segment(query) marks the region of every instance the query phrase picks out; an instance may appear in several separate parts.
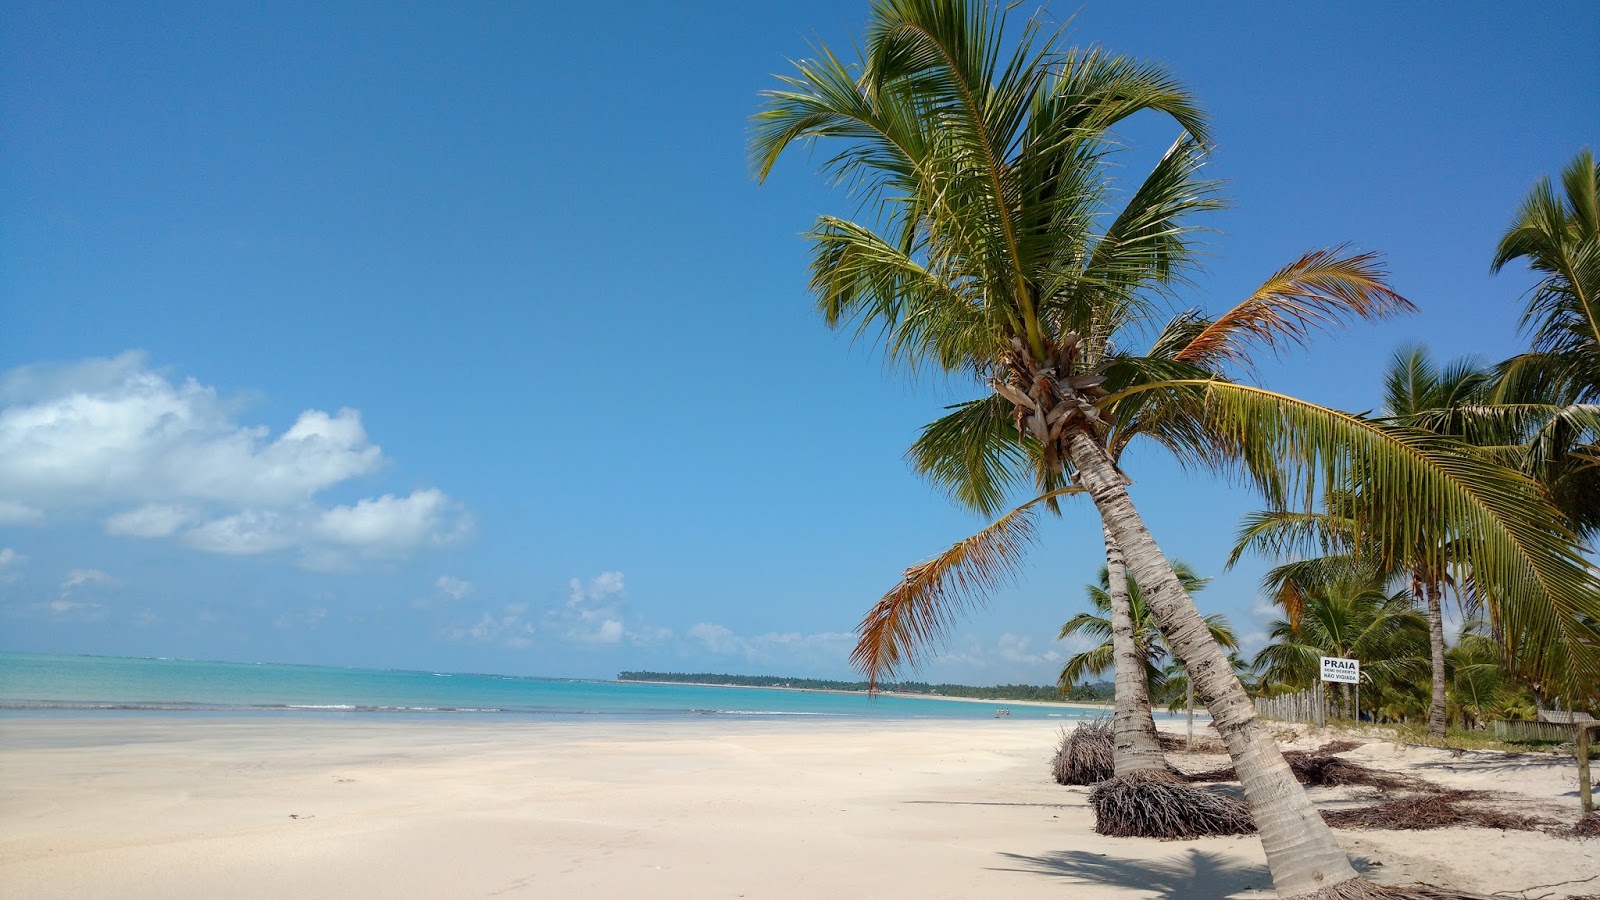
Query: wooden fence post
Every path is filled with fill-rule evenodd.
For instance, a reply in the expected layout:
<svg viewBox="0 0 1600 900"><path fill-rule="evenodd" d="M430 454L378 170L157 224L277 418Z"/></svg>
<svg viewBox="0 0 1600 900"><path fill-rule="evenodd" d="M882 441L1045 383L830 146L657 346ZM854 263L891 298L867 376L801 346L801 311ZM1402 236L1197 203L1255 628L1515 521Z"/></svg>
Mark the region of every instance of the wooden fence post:
<svg viewBox="0 0 1600 900"><path fill-rule="evenodd" d="M1579 789L1582 813L1588 815L1594 811L1591 783L1591 775L1589 762L1590 734L1591 729L1600 728L1600 722L1578 722L1576 726L1576 751L1579 774Z"/></svg>

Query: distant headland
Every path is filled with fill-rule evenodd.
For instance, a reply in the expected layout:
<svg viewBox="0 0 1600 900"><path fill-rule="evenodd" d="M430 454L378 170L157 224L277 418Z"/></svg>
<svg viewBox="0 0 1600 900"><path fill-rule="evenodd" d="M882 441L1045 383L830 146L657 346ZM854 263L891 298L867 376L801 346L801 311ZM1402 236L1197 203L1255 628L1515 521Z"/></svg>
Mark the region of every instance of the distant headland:
<svg viewBox="0 0 1600 900"><path fill-rule="evenodd" d="M885 692L961 698L1047 702L1110 702L1114 690L1112 682L1099 682L1077 686L1064 693L1055 685L1040 686L1020 684L985 686L904 681L879 683L878 690ZM799 677L702 673L669 673L642 671L625 671L618 674L618 682L647 682L828 691L867 692L870 686L864 681L841 681Z"/></svg>

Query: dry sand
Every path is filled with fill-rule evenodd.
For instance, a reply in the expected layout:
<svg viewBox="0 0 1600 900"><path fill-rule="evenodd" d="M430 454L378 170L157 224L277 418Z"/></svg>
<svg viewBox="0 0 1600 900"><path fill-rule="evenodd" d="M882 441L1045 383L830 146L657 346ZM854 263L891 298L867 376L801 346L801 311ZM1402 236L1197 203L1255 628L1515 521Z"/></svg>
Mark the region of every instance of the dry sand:
<svg viewBox="0 0 1600 900"><path fill-rule="evenodd" d="M1084 790L1056 786L1046 773L1058 726L1027 721L849 723L744 721L539 724L435 719L281 718L157 719L142 715L111 718L16 717L0 720L0 897L149 898L571 897L578 898L926 898L1273 897L1259 842L1253 836L1166 843L1095 836ZM1528 898L1600 892L1600 841L1572 841L1535 833L1455 829L1431 832L1339 832L1340 840L1377 881L1427 880L1485 892L1530 890ZM1549 815L1574 818L1576 774L1570 758L1465 754L1373 743L1349 755L1367 764L1416 773L1449 785L1518 792ZM1314 788L1318 802L1339 803L1347 792Z"/></svg>

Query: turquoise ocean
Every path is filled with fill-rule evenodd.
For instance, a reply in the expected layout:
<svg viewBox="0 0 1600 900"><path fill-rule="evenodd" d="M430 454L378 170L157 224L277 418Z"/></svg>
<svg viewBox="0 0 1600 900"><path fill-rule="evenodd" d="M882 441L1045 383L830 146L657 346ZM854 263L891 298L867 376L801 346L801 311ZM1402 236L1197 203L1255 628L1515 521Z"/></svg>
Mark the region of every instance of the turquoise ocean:
<svg viewBox="0 0 1600 900"><path fill-rule="evenodd" d="M203 715L249 714L262 715L481 717L562 720L596 716L647 719L706 716L777 718L802 716L883 719L934 718L954 719L993 718L997 706L1010 709L1010 718L1072 720L1104 713L1078 708L966 702L928 698L792 690L508 676L503 675L161 659L0 653L0 715L192 714Z"/></svg>

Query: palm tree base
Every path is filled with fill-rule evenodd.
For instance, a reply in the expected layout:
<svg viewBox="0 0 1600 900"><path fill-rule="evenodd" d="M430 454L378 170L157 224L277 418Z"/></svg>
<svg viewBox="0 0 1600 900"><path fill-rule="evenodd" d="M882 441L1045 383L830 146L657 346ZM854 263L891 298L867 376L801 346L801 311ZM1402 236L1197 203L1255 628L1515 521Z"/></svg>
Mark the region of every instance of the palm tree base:
<svg viewBox="0 0 1600 900"><path fill-rule="evenodd" d="M1102 717L1083 722L1071 731L1063 733L1062 742L1052 762L1052 775L1058 783L1066 785L1095 785L1114 775L1114 752L1113 729L1110 719Z"/></svg>
<svg viewBox="0 0 1600 900"><path fill-rule="evenodd" d="M1246 804L1232 795L1195 787L1166 771L1141 771L1115 777L1102 782L1091 791L1089 801L1096 815L1095 832L1106 836L1188 839L1206 836L1255 833L1256 829Z"/></svg>
<svg viewBox="0 0 1600 900"><path fill-rule="evenodd" d="M1489 896L1426 884L1390 885L1380 885L1360 878L1356 878L1313 893L1295 895L1288 900L1494 900Z"/></svg>

